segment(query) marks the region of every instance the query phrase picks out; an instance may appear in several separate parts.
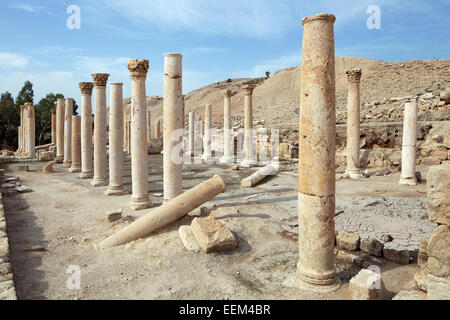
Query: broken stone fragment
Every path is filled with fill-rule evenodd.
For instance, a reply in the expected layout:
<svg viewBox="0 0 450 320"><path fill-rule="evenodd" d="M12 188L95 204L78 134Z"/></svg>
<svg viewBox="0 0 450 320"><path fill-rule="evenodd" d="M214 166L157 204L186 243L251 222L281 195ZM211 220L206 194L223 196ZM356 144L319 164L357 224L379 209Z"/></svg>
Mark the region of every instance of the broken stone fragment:
<svg viewBox="0 0 450 320"><path fill-rule="evenodd" d="M427 300L450 300L450 280L447 276L447 278L441 277L437 277L431 274L428 275L427 288Z"/></svg>
<svg viewBox="0 0 450 320"><path fill-rule="evenodd" d="M28 187L23 185L24 186L16 187L16 190L20 193L25 193L34 191L32 189Z"/></svg>
<svg viewBox="0 0 450 320"><path fill-rule="evenodd" d="M450 188L450 163L446 163L438 166L434 166L429 169L426 179L427 181L427 198L429 209L429 220L435 223L450 225L450 198L448 195Z"/></svg>
<svg viewBox="0 0 450 320"><path fill-rule="evenodd" d="M383 254L385 258L385 259L401 264L409 264L410 256L409 251L407 250L403 250L394 248L390 248L384 247L383 250Z"/></svg>
<svg viewBox="0 0 450 320"><path fill-rule="evenodd" d="M107 221L109 222L113 222L118 220L121 219L122 215L122 209L118 209L118 210L111 211L106 213L105 216Z"/></svg>
<svg viewBox="0 0 450 320"><path fill-rule="evenodd" d="M418 291L401 291L395 296L394 296L392 300L426 300L426 298L427 298L425 294Z"/></svg>
<svg viewBox="0 0 450 320"><path fill-rule="evenodd" d="M381 242L376 239L370 238L362 238L360 244L360 249L365 252L369 254L374 256L381 257L383 254L383 245Z"/></svg>
<svg viewBox="0 0 450 320"><path fill-rule="evenodd" d="M182 242L184 246L188 251L193 252L199 252L200 248L194 235L190 227L191 226L184 225L179 228L178 232L180 236Z"/></svg>
<svg viewBox="0 0 450 320"><path fill-rule="evenodd" d="M343 231L345 232L340 232L338 233L336 238L337 244L338 247L351 251L355 251L359 249L360 242L360 238L358 234L351 232L347 232Z"/></svg>
<svg viewBox="0 0 450 320"><path fill-rule="evenodd" d="M43 173L49 173L53 172L53 162L52 162L48 164L43 167L42 170Z"/></svg>
<svg viewBox="0 0 450 320"><path fill-rule="evenodd" d="M212 217L207 217L205 218L196 218L192 221L191 225L191 229L194 235L197 242L203 251L207 252L220 251L226 251L231 250L237 247L237 242L234 236L228 228L223 224L219 222Z"/></svg>
<svg viewBox="0 0 450 320"><path fill-rule="evenodd" d="M428 259L427 264L430 274L431 274L437 277L445 277L450 280L450 226L440 225L435 229L428 242Z"/></svg>
<svg viewBox="0 0 450 320"><path fill-rule="evenodd" d="M362 269L357 275L350 280L348 290L348 296L349 300L381 300L386 299L386 291L381 275L371 270L366 269Z"/></svg>

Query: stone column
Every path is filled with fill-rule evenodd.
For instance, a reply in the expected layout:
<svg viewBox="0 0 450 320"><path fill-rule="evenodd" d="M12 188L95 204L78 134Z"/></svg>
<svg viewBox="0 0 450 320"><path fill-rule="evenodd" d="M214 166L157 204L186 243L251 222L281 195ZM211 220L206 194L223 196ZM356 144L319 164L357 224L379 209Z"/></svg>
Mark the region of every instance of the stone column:
<svg viewBox="0 0 450 320"><path fill-rule="evenodd" d="M71 164L72 150L72 144L71 146L72 138L72 126L73 104L73 99L71 98L67 98L66 97L65 102L64 135L64 154L63 167L70 168Z"/></svg>
<svg viewBox="0 0 450 320"><path fill-rule="evenodd" d="M146 87L145 85L146 77L149 67L149 61L142 59L133 59L128 61L128 67L132 83L131 112L131 142L132 188L132 195L130 203L130 207L134 210L139 210L148 208L152 205L148 195L148 157L147 130L147 124L146 117L147 113L146 98Z"/></svg>
<svg viewBox="0 0 450 320"><path fill-rule="evenodd" d="M81 91L81 163L82 167L81 172L79 178L84 179L88 179L93 178L93 162L92 139L92 91L95 83L89 82L80 82L79 87Z"/></svg>
<svg viewBox="0 0 450 320"><path fill-rule="evenodd" d="M202 157L202 158L205 162L209 163L212 161L211 142L211 119L212 105L210 104L206 104L205 107L204 134L203 145L204 151Z"/></svg>
<svg viewBox="0 0 450 320"><path fill-rule="evenodd" d="M302 288L317 291L332 291L338 289L340 281L336 274L334 263L335 224L334 220L335 210L335 135L336 131L335 98L335 87L334 16L330 14L319 14L314 16L302 18L303 30L300 102L298 198L298 210L299 258L296 275L298 285Z"/></svg>
<svg viewBox="0 0 450 320"><path fill-rule="evenodd" d="M160 120L158 119L155 123L155 139L159 139L161 138L160 127Z"/></svg>
<svg viewBox="0 0 450 320"><path fill-rule="evenodd" d="M347 155L346 160L347 164L346 173L350 178L355 179L361 178L362 176L360 169L360 87L361 69L354 69L346 72L348 79L348 91L347 114Z"/></svg>
<svg viewBox="0 0 450 320"><path fill-rule="evenodd" d="M188 149L188 153L191 157L195 155L195 125L194 127L195 121L195 113L193 112L189 112L189 124L188 122L189 130Z"/></svg>
<svg viewBox="0 0 450 320"><path fill-rule="evenodd" d="M184 99L182 93L182 55L175 53L168 53L164 55L164 89L163 112L163 172L164 200L169 201L182 193L182 177L183 155L182 143L184 127L184 115L183 111Z"/></svg>
<svg viewBox="0 0 450 320"><path fill-rule="evenodd" d="M64 159L64 117L65 101L63 98L59 98L58 100L57 98L56 117L56 148L57 146L56 153L55 162L58 163L62 163Z"/></svg>
<svg viewBox="0 0 450 320"><path fill-rule="evenodd" d="M128 155L131 155L131 151L132 147L131 142L131 116L129 113L127 116L127 151Z"/></svg>
<svg viewBox="0 0 450 320"><path fill-rule="evenodd" d="M28 117L27 110L24 104L21 107L23 124L22 133L22 152L23 156L26 156L28 154L27 141L28 129L27 131L28 123Z"/></svg>
<svg viewBox="0 0 450 320"><path fill-rule="evenodd" d="M23 151L23 139L22 141L23 135L24 122L23 119L23 108L21 105L19 110L20 116L20 125L18 128L18 148L17 152L20 153L24 152Z"/></svg>
<svg viewBox="0 0 450 320"><path fill-rule="evenodd" d="M147 110L147 143L150 144L151 140L151 115L149 110Z"/></svg>
<svg viewBox="0 0 450 320"><path fill-rule="evenodd" d="M20 153L21 151L21 133L22 127L20 124L18 127L18 148L16 152Z"/></svg>
<svg viewBox="0 0 450 320"><path fill-rule="evenodd" d="M418 116L417 101L415 97L412 101L405 103L404 117L403 126L402 149L402 154L401 173L399 183L412 186L417 184L416 173L416 154L417 132L417 122Z"/></svg>
<svg viewBox="0 0 450 320"><path fill-rule="evenodd" d="M223 157L220 159L220 163L234 163L234 148L232 136L231 108L231 90L226 90L224 94L224 121L223 128L224 134L223 138L224 144L224 150Z"/></svg>
<svg viewBox="0 0 450 320"><path fill-rule="evenodd" d="M24 104L27 111L27 119L28 123L27 128L27 153L28 157L32 158L36 158L35 151L35 113L34 106L32 102L28 102Z"/></svg>
<svg viewBox="0 0 450 320"><path fill-rule="evenodd" d="M107 176L107 167L106 163L107 159L107 150L106 146L107 142L107 132L106 109L106 86L109 74L98 73L92 75L94 82L95 95L94 114L95 114L94 121L94 176L91 185L95 187L104 186L108 185Z"/></svg>
<svg viewBox="0 0 450 320"><path fill-rule="evenodd" d="M124 114L123 109L123 83L110 83L110 115L109 126L110 134L109 157L109 184L108 189L104 194L111 196L122 195L127 193L123 185L123 142L124 130L123 125L124 123L123 118Z"/></svg>
<svg viewBox="0 0 450 320"><path fill-rule="evenodd" d="M81 172L81 121L81 117L77 115L73 115L75 116L72 116L72 139L71 146L72 150L71 155L71 166L69 170L69 172Z"/></svg>
<svg viewBox="0 0 450 320"><path fill-rule="evenodd" d="M244 92L245 96L244 113L244 141L245 159L241 162L241 166L246 167L252 167L257 165L257 160L255 147L254 142L253 118L252 113L252 96L253 90L255 86L250 84L247 84L240 87Z"/></svg>
<svg viewBox="0 0 450 320"><path fill-rule="evenodd" d="M56 144L56 109L52 109L51 112L51 142L52 144ZM56 102L55 103L56 105Z"/></svg>
<svg viewBox="0 0 450 320"><path fill-rule="evenodd" d="M123 112L123 141L123 151L127 153L128 151L128 129L127 125L128 125L127 117L127 113L125 112Z"/></svg>

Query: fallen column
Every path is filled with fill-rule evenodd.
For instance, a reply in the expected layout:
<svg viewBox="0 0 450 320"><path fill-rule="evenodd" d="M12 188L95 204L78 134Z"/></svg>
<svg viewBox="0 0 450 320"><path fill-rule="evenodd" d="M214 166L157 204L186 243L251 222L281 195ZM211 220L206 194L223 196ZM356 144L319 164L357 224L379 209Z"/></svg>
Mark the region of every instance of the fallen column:
<svg viewBox="0 0 450 320"><path fill-rule="evenodd" d="M182 193L182 176L183 156L182 143L184 127L184 115L183 111L184 99L182 93L182 55L175 53L169 53L164 55L164 89L163 112L163 178L164 200L169 201Z"/></svg>
<svg viewBox="0 0 450 320"><path fill-rule="evenodd" d="M64 154L63 167L70 168L72 159L72 144L71 146L72 140L72 126L73 104L73 99L69 98L65 98L65 107L64 130Z"/></svg>
<svg viewBox="0 0 450 320"><path fill-rule="evenodd" d="M257 161L254 142L253 136L254 132L253 127L252 104L252 95L255 85L247 84L240 87L245 92L244 113L244 143L245 159L241 162L241 166L249 168L257 165Z"/></svg>
<svg viewBox="0 0 450 320"><path fill-rule="evenodd" d="M110 83L110 119L109 123L110 133L109 160L109 185L105 195L112 196L122 195L127 193L123 185L123 136L124 132L123 127L123 95L122 91L123 85L122 83Z"/></svg>
<svg viewBox="0 0 450 320"><path fill-rule="evenodd" d="M224 134L223 139L224 147L223 145L224 152L222 157L219 162L225 164L234 162L234 146L232 136L231 110L231 90L226 90L224 94L224 122L223 126Z"/></svg>
<svg viewBox="0 0 450 320"><path fill-rule="evenodd" d="M107 169L106 165L107 159L107 150L106 146L107 142L106 109L106 86L109 74L97 73L92 75L94 81L95 97L94 111L95 115L94 120L94 176L91 185L95 187L104 186L108 185L107 176Z"/></svg>
<svg viewBox="0 0 450 320"><path fill-rule="evenodd" d="M250 176L241 180L241 187L250 188L256 185L257 184L266 177L269 176L273 176L277 174L279 169L280 168L276 165L269 164L262 168L261 168L254 173Z"/></svg>
<svg viewBox="0 0 450 320"><path fill-rule="evenodd" d="M202 204L212 199L217 195L226 191L226 184L222 177L218 175L214 175L213 177L206 181L185 192L165 203L161 206L154 209L149 213L99 243L95 248L103 248L120 245L143 237L174 222L181 218L189 212L198 207Z"/></svg>
<svg viewBox="0 0 450 320"><path fill-rule="evenodd" d="M95 83L89 82L80 82L79 87L81 91L81 157L82 157L81 162L82 167L81 172L79 178L84 179L88 179L93 178L93 161L92 138L92 91Z"/></svg>
<svg viewBox="0 0 450 320"><path fill-rule="evenodd" d="M207 163L211 163L213 159L212 160L211 141L211 119L212 105L208 103L205 107L205 119L204 134L203 145L204 151L201 159Z"/></svg>
<svg viewBox="0 0 450 320"><path fill-rule="evenodd" d="M354 69L346 72L348 79L348 92L347 115L347 147L346 145L347 153L346 161L347 163L346 174L348 174L350 178L355 179L361 178L362 176L360 169L360 87L361 69Z"/></svg>
<svg viewBox="0 0 450 320"><path fill-rule="evenodd" d="M27 156L31 158L35 158L35 113L34 106L32 102L28 102L24 104L27 111L27 124L28 122L27 129Z"/></svg>
<svg viewBox="0 0 450 320"><path fill-rule="evenodd" d="M404 119L403 126L402 148L402 152L401 173L399 183L405 185L411 185L409 186L417 185L416 170L416 154L417 132L417 121L418 117L417 100L414 98L412 101L405 103Z"/></svg>
<svg viewBox="0 0 450 320"><path fill-rule="evenodd" d="M148 159L147 128L146 115L147 111L146 100L146 90L145 83L147 74L149 67L149 61L142 59L133 59L128 61L128 67L132 83L131 112L131 142L132 146L131 150L132 180L132 195L130 203L130 207L134 210L139 210L149 208L152 204L148 195Z"/></svg>
<svg viewBox="0 0 450 320"><path fill-rule="evenodd" d="M71 154L71 167L69 168L69 172L73 173L77 172L81 172L81 117L77 115L73 115L75 116L72 116L72 136L71 149L72 147Z"/></svg>
<svg viewBox="0 0 450 320"><path fill-rule="evenodd" d="M319 14L314 16L302 18L304 29L303 33L302 56L299 139L298 210L299 260L297 265L296 282L299 288L316 291L330 291L337 290L341 283L336 273L334 262L335 225L334 221L335 209L335 135L336 131L335 98L335 81L334 24L335 16L328 14Z"/></svg>
<svg viewBox="0 0 450 320"><path fill-rule="evenodd" d="M64 159L64 117L65 101L62 97L57 99L56 112L56 153L55 162L58 163L62 163Z"/></svg>

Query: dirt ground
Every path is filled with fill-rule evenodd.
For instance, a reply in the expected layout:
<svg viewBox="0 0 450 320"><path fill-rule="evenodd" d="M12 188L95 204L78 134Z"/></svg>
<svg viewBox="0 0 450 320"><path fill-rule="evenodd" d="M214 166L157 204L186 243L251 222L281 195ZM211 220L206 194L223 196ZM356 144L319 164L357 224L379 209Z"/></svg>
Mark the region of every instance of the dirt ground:
<svg viewBox="0 0 450 320"><path fill-rule="evenodd" d="M190 253L183 246L177 231L180 226L191 222L194 217L188 216L146 238L122 246L96 251L93 245L140 216L149 213L151 209L135 212L126 207L131 195L108 197L103 194L107 187L94 188L89 185L90 180L81 180L59 165L55 165L55 172L51 174L40 173L44 163L34 162L30 164L31 172L17 172L18 163L5 165L7 176L19 176L21 183L34 189L29 193L6 192L3 197L11 252L11 262L18 299L347 299L348 279L343 278L343 285L336 293L318 294L289 287L282 283L294 276L298 255L297 242L282 232L282 225L295 220L297 213L297 195L294 190L297 184L295 166L267 180L256 188L244 189L240 188L240 180L257 169L232 170L230 166L184 165L183 188L188 189L218 173L226 180L228 191L204 205L210 207L215 203L217 208L210 213L228 226L238 240L238 249L228 253ZM341 201L344 212L351 201L345 199L392 197L426 199L425 184L412 187L398 185L399 173L386 176L375 176L359 180L342 180L337 182L337 202ZM398 291L413 287L412 281L417 265L413 264L403 266L384 260L379 264L385 285L392 295ZM150 155L149 193L155 207L162 204L162 155ZM71 274L67 273L68 266L79 266L81 273L81 289L68 289L66 283ZM123 218L115 223L107 223L104 213L123 207ZM125 186L130 190L130 160L127 156L125 166ZM419 168L425 177L427 168Z"/></svg>

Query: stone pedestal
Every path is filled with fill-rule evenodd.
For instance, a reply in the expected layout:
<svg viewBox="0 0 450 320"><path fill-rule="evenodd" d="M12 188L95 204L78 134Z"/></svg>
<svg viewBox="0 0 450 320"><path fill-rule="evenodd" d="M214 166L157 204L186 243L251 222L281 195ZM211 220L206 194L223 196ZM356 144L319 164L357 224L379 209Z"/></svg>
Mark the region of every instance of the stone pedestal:
<svg viewBox="0 0 450 320"><path fill-rule="evenodd" d="M223 124L224 136L223 141L224 145L223 148L224 150L222 158L220 159L220 163L226 164L227 163L234 163L234 146L232 134L231 110L231 90L226 90L224 94L224 120Z"/></svg>
<svg viewBox="0 0 450 320"><path fill-rule="evenodd" d="M56 109L52 109L51 112L51 142L52 144L56 144Z"/></svg>
<svg viewBox="0 0 450 320"><path fill-rule="evenodd" d="M132 195L130 203L130 207L134 210L139 210L149 208L152 204L148 195L148 155L147 132L147 124L146 117L147 113L146 98L146 89L145 85L146 77L149 67L149 61L142 59L133 59L128 61L128 67L132 83L131 112L131 143L132 187Z"/></svg>
<svg viewBox="0 0 450 320"><path fill-rule="evenodd" d="M94 120L94 176L91 185L95 187L104 186L108 185L107 174L107 150L106 146L107 142L106 99L106 86L109 74L96 73L98 74L92 74L94 82L95 97L94 112L95 115Z"/></svg>
<svg viewBox="0 0 450 320"><path fill-rule="evenodd" d="M346 159L347 163L346 174L348 174L350 178L355 179L361 178L362 176L360 169L360 87L361 69L354 69L346 72L348 79L348 92L347 115L347 157Z"/></svg>
<svg viewBox="0 0 450 320"><path fill-rule="evenodd" d="M88 179L93 178L93 166L92 133L92 91L95 83L89 82L80 82L79 87L81 91L81 150L82 150L81 154L82 160L81 159L82 168L81 173L79 177L82 179Z"/></svg>
<svg viewBox="0 0 450 320"><path fill-rule="evenodd" d="M240 87L244 92L245 96L244 113L244 144L245 158L240 165L247 168L252 167L257 165L256 147L254 143L253 117L252 114L252 94L255 86L250 84L247 84Z"/></svg>
<svg viewBox="0 0 450 320"><path fill-rule="evenodd" d="M414 99L411 101L406 103L405 106L403 127L402 148L402 155L401 174L399 182L400 184L414 186L412 185L417 185L416 173L416 154L417 132L417 120L418 116L417 101L418 100Z"/></svg>
<svg viewBox="0 0 450 320"><path fill-rule="evenodd" d="M163 112L163 168L164 200L169 201L182 193L182 177L183 155L182 143L184 127L184 115L183 111L184 99L182 93L182 55L175 53L169 53L164 55L164 89Z"/></svg>
<svg viewBox="0 0 450 320"><path fill-rule="evenodd" d="M304 289L316 291L330 291L338 289L340 281L336 274L334 263L335 225L334 221L335 209L335 135L336 131L335 100L335 82L334 25L335 17L330 14L320 14L302 19L304 30L303 34L302 55L299 142L299 161L298 210L299 258L296 275L298 286Z"/></svg>
<svg viewBox="0 0 450 320"><path fill-rule="evenodd" d="M28 102L24 104L26 109L27 115L27 156L31 158L36 158L35 149L35 113L34 106L32 102Z"/></svg>
<svg viewBox="0 0 450 320"><path fill-rule="evenodd" d="M62 163L64 159L64 127L65 105L65 101L63 98L59 98L58 100L57 98L56 113L56 153L55 162L58 163Z"/></svg>
<svg viewBox="0 0 450 320"><path fill-rule="evenodd" d="M66 98L65 101L65 106L64 129L64 154L63 167L70 168L71 164L72 150L72 126L73 104L73 99L71 98Z"/></svg>
<svg viewBox="0 0 450 320"><path fill-rule="evenodd" d="M69 172L75 173L76 172L81 172L81 120L81 116L76 115L72 115L72 139L71 146L72 150L71 155L71 166L69 170Z"/></svg>
<svg viewBox="0 0 450 320"><path fill-rule="evenodd" d="M110 83L110 114L109 127L110 133L109 156L109 184L108 189L105 193L110 196L121 195L128 193L124 188L123 183L123 136L124 132L123 125L123 83Z"/></svg>
<svg viewBox="0 0 450 320"><path fill-rule="evenodd" d="M213 161L211 147L211 118L212 106L211 104L207 104L206 106L205 104L205 116L203 147L204 151L201 159L207 163L211 163Z"/></svg>

